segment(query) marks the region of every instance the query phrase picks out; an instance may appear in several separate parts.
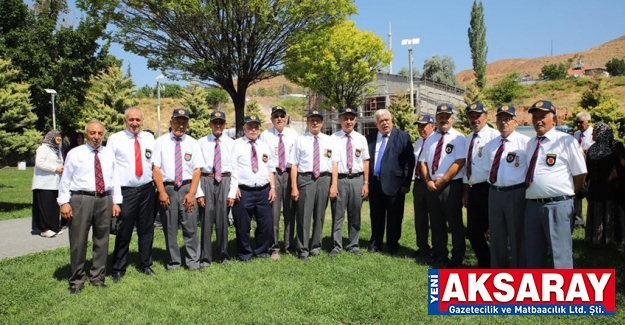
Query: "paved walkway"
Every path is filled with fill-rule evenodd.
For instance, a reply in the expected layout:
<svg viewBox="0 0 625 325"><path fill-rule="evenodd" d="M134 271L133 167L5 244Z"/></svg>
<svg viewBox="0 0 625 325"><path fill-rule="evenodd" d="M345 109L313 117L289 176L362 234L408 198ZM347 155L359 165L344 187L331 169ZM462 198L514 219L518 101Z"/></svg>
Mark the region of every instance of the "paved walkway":
<svg viewBox="0 0 625 325"><path fill-rule="evenodd" d="M15 257L47 250L51 250L63 247L69 246L68 230L64 228L63 233L52 238L45 238L38 235L31 234L31 218L20 218L3 221L0 221L0 260L11 257Z"/></svg>

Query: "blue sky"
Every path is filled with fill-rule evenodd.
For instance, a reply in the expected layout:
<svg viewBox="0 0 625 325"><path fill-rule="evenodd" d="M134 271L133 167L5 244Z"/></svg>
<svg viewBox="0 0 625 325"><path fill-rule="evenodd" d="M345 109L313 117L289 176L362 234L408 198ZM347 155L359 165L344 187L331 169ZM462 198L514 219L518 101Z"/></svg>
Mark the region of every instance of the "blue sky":
<svg viewBox="0 0 625 325"><path fill-rule="evenodd" d="M483 4L487 31L487 43L489 50L487 60L490 63L500 59L517 58L532 58L550 55L553 41L553 55L583 51L602 44L625 34L625 0L568 0L484 0ZM388 25L392 23L393 72L397 72L402 67L408 67L408 52L406 46L401 46L401 39L420 37L421 43L413 47L414 64L421 72L424 60L435 55L446 55L452 57L456 64L456 72L472 68L467 33L473 0L355 0L359 13L352 17L358 28L373 32L387 43ZM147 84L155 86L155 77L161 72L148 70L146 60L134 55L124 52L120 45L114 44L111 50L112 54L124 60L124 71L130 61L134 82L137 88ZM171 82L164 78L163 82Z"/></svg>

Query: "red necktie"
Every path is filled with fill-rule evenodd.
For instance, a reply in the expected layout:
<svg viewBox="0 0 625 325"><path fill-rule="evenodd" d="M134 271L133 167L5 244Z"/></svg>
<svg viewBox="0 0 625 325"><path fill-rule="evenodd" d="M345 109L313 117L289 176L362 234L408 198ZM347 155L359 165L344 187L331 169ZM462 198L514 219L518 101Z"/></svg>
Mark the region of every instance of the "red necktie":
<svg viewBox="0 0 625 325"><path fill-rule="evenodd" d="M473 150L475 142L475 140L478 134L476 133L474 133L469 147L467 159L466 170L467 179L470 179L472 171L472 160Z"/></svg>
<svg viewBox="0 0 625 325"><path fill-rule="evenodd" d="M492 165L490 172L489 179L490 183L494 185L497 181L498 171L502 154L505 148L506 139L502 138L501 143L496 152Z"/></svg>
<svg viewBox="0 0 625 325"><path fill-rule="evenodd" d="M352 173L353 163L353 150L351 141L351 137L348 133L348 135L346 135L347 139L346 149L347 165L348 173L350 174Z"/></svg>
<svg viewBox="0 0 625 325"><path fill-rule="evenodd" d="M441 156L443 143L444 143L444 136L447 132L440 132L441 136L439 140L435 149L435 151L432 166L432 174L435 174L438 169L439 164Z"/></svg>
<svg viewBox="0 0 625 325"><path fill-rule="evenodd" d="M320 150L319 146L318 137L314 135L313 165L313 177L318 178L320 174Z"/></svg>
<svg viewBox="0 0 625 325"><path fill-rule="evenodd" d="M251 163L252 171L255 173L257 173L258 169L258 161L257 152L255 148L255 141L251 140L249 142L251 145Z"/></svg>
<svg viewBox="0 0 625 325"><path fill-rule="evenodd" d="M180 141L181 143L181 138L176 137L175 140L176 141L175 148L175 183L178 188L182 185L183 178L182 159L181 148Z"/></svg>
<svg viewBox="0 0 625 325"><path fill-rule="evenodd" d="M422 145L421 145L419 153L416 160L415 170L415 174L418 178L422 178L421 171L421 170L419 167L419 160L424 148L425 143L425 139L423 139Z"/></svg>
<svg viewBox="0 0 625 325"><path fill-rule="evenodd" d="M134 136L135 141L134 142L135 165L135 175L140 178L143 174L142 160L141 149L138 139L138 135L136 133Z"/></svg>
<svg viewBox="0 0 625 325"><path fill-rule="evenodd" d="M281 134L278 134L279 137L278 152L279 168L282 173L286 170L286 165L285 148L283 140L283 134L279 133Z"/></svg>
<svg viewBox="0 0 625 325"><path fill-rule="evenodd" d="M214 159L213 168L214 174L214 178L219 184L221 180L222 179L221 174L222 173L221 166L221 156L220 143L219 138L215 138Z"/></svg>
<svg viewBox="0 0 625 325"><path fill-rule="evenodd" d="M531 158L530 162L526 176L525 185L526 188L529 188L533 181L534 173L540 149L541 142L546 138L544 137L537 137L537 141L535 150Z"/></svg>
<svg viewBox="0 0 625 325"><path fill-rule="evenodd" d="M104 182L102 169L100 160L98 154L99 153L97 149L93 151L95 152L94 163L95 179L96 191L100 194L104 194L105 190L105 186Z"/></svg>

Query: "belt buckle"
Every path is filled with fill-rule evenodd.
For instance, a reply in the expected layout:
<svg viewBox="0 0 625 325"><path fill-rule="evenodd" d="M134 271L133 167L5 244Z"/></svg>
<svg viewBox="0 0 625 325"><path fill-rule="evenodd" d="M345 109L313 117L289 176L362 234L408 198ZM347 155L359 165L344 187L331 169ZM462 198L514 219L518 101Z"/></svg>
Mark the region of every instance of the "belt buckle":
<svg viewBox="0 0 625 325"><path fill-rule="evenodd" d="M504 188L500 186L498 187L496 186L495 188L497 192L504 192L503 189Z"/></svg>

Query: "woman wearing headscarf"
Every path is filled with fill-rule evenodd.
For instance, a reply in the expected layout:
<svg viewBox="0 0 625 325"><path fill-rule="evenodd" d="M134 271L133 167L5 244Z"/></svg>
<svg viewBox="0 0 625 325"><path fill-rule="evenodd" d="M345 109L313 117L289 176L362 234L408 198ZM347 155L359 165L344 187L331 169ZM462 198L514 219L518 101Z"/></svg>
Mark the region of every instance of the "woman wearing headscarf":
<svg viewBox="0 0 625 325"><path fill-rule="evenodd" d="M59 221L60 217L60 209L57 203L56 199L58 195L58 187L61 175L63 171L63 161L59 146L61 142L61 133L55 129L46 134L42 143L38 148L36 153L34 173L32 185L33 197L32 213L34 226L39 230L41 236L49 238L61 233Z"/></svg>
<svg viewBox="0 0 625 325"><path fill-rule="evenodd" d="M69 145L64 147L62 154L63 154L63 159L64 161L66 157L68 152L74 148L83 144L84 144L84 134L79 132L74 132L71 136L70 140Z"/></svg>
<svg viewBox="0 0 625 325"><path fill-rule="evenodd" d="M588 205L586 225L586 233L585 238L586 242L593 244L606 244L614 241L615 222L617 210L616 193L618 186L617 169L618 159L615 152L615 145L618 143L614 141L613 131L610 126L604 123L597 123L594 128L593 133L593 140L595 143L588 148L586 156L586 161L588 173L586 179L589 184L587 199Z"/></svg>

